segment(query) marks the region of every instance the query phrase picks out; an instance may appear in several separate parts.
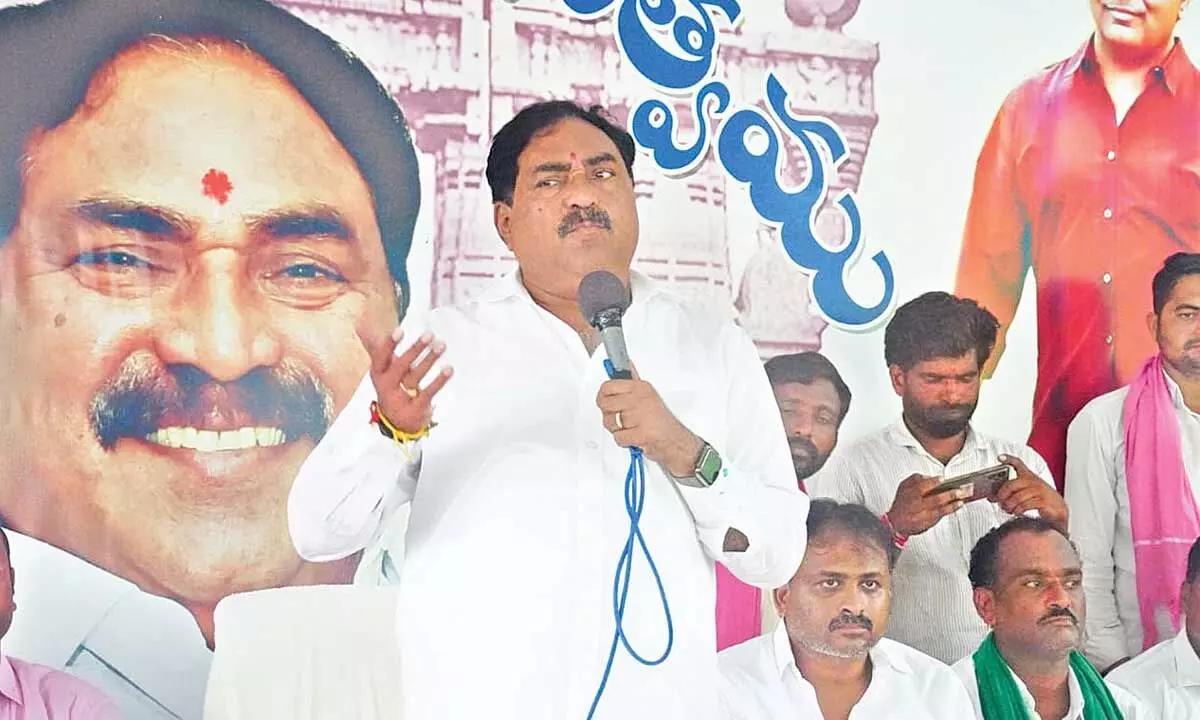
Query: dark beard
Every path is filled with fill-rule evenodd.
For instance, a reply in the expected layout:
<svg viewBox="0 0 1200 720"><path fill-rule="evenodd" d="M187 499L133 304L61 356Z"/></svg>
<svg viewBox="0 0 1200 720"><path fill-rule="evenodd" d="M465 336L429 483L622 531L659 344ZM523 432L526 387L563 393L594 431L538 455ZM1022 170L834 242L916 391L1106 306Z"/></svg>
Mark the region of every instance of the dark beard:
<svg viewBox="0 0 1200 720"><path fill-rule="evenodd" d="M945 439L953 437L965 431L969 424L977 403L951 405L921 406L906 397L902 401L905 418L909 424L934 438Z"/></svg>

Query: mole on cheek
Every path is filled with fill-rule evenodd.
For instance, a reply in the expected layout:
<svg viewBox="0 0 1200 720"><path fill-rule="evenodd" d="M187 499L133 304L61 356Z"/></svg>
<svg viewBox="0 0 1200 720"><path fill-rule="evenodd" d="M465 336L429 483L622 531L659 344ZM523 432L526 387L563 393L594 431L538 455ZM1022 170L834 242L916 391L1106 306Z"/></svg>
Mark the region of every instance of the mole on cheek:
<svg viewBox="0 0 1200 720"><path fill-rule="evenodd" d="M54 318L54 327L59 328L66 324L67 319L64 313L58 313Z"/></svg>

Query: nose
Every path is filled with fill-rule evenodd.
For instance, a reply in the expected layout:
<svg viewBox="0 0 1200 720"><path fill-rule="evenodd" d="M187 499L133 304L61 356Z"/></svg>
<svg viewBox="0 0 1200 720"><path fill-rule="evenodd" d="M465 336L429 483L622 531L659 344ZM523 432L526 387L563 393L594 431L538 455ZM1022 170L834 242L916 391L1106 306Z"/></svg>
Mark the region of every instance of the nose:
<svg viewBox="0 0 1200 720"><path fill-rule="evenodd" d="M785 427L789 435L806 437L811 439L812 431L812 418L804 413L784 413L784 418Z"/></svg>
<svg viewBox="0 0 1200 720"><path fill-rule="evenodd" d="M586 208L596 205L598 188L592 180L590 170L583 167L576 167L568 175L564 196L564 200L571 208Z"/></svg>
<svg viewBox="0 0 1200 720"><path fill-rule="evenodd" d="M1071 597L1067 590L1061 582L1050 582L1047 585L1044 597L1048 609L1071 609L1072 603Z"/></svg>
<svg viewBox="0 0 1200 720"><path fill-rule="evenodd" d="M245 265L237 252L228 248L214 248L200 255L187 271L188 275L177 287L170 301L170 308L157 333L157 352L166 364L185 364L197 367L218 382L232 382L255 368L277 365L281 359L281 345L263 316L262 297L254 289L245 272Z"/></svg>

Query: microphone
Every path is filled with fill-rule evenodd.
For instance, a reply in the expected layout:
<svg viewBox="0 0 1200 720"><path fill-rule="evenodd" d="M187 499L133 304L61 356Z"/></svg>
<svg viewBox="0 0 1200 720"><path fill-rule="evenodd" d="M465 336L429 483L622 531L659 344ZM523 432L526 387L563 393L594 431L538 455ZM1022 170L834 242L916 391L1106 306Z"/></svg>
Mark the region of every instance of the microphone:
<svg viewBox="0 0 1200 720"><path fill-rule="evenodd" d="M598 270L587 274L580 283L577 294L578 305L584 317L599 333L612 367L611 378L616 379L632 379L632 367L623 335L622 318L624 311L629 307L631 300L629 291L617 276L608 271Z"/></svg>

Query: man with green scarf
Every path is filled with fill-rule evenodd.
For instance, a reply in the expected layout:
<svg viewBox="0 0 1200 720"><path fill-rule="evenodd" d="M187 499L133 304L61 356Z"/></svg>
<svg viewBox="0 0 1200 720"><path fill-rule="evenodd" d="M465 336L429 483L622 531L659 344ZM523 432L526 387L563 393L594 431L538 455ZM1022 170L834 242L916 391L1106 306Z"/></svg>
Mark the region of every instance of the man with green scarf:
<svg viewBox="0 0 1200 720"><path fill-rule="evenodd" d="M1149 720L1155 716L1143 703L1122 689L1107 684L1079 651L1086 614L1081 563L1075 547L1055 525L1036 517L1017 517L990 531L975 544L970 557L969 577L977 613L992 630L976 652L955 664L953 668L968 689L979 720Z"/></svg>

